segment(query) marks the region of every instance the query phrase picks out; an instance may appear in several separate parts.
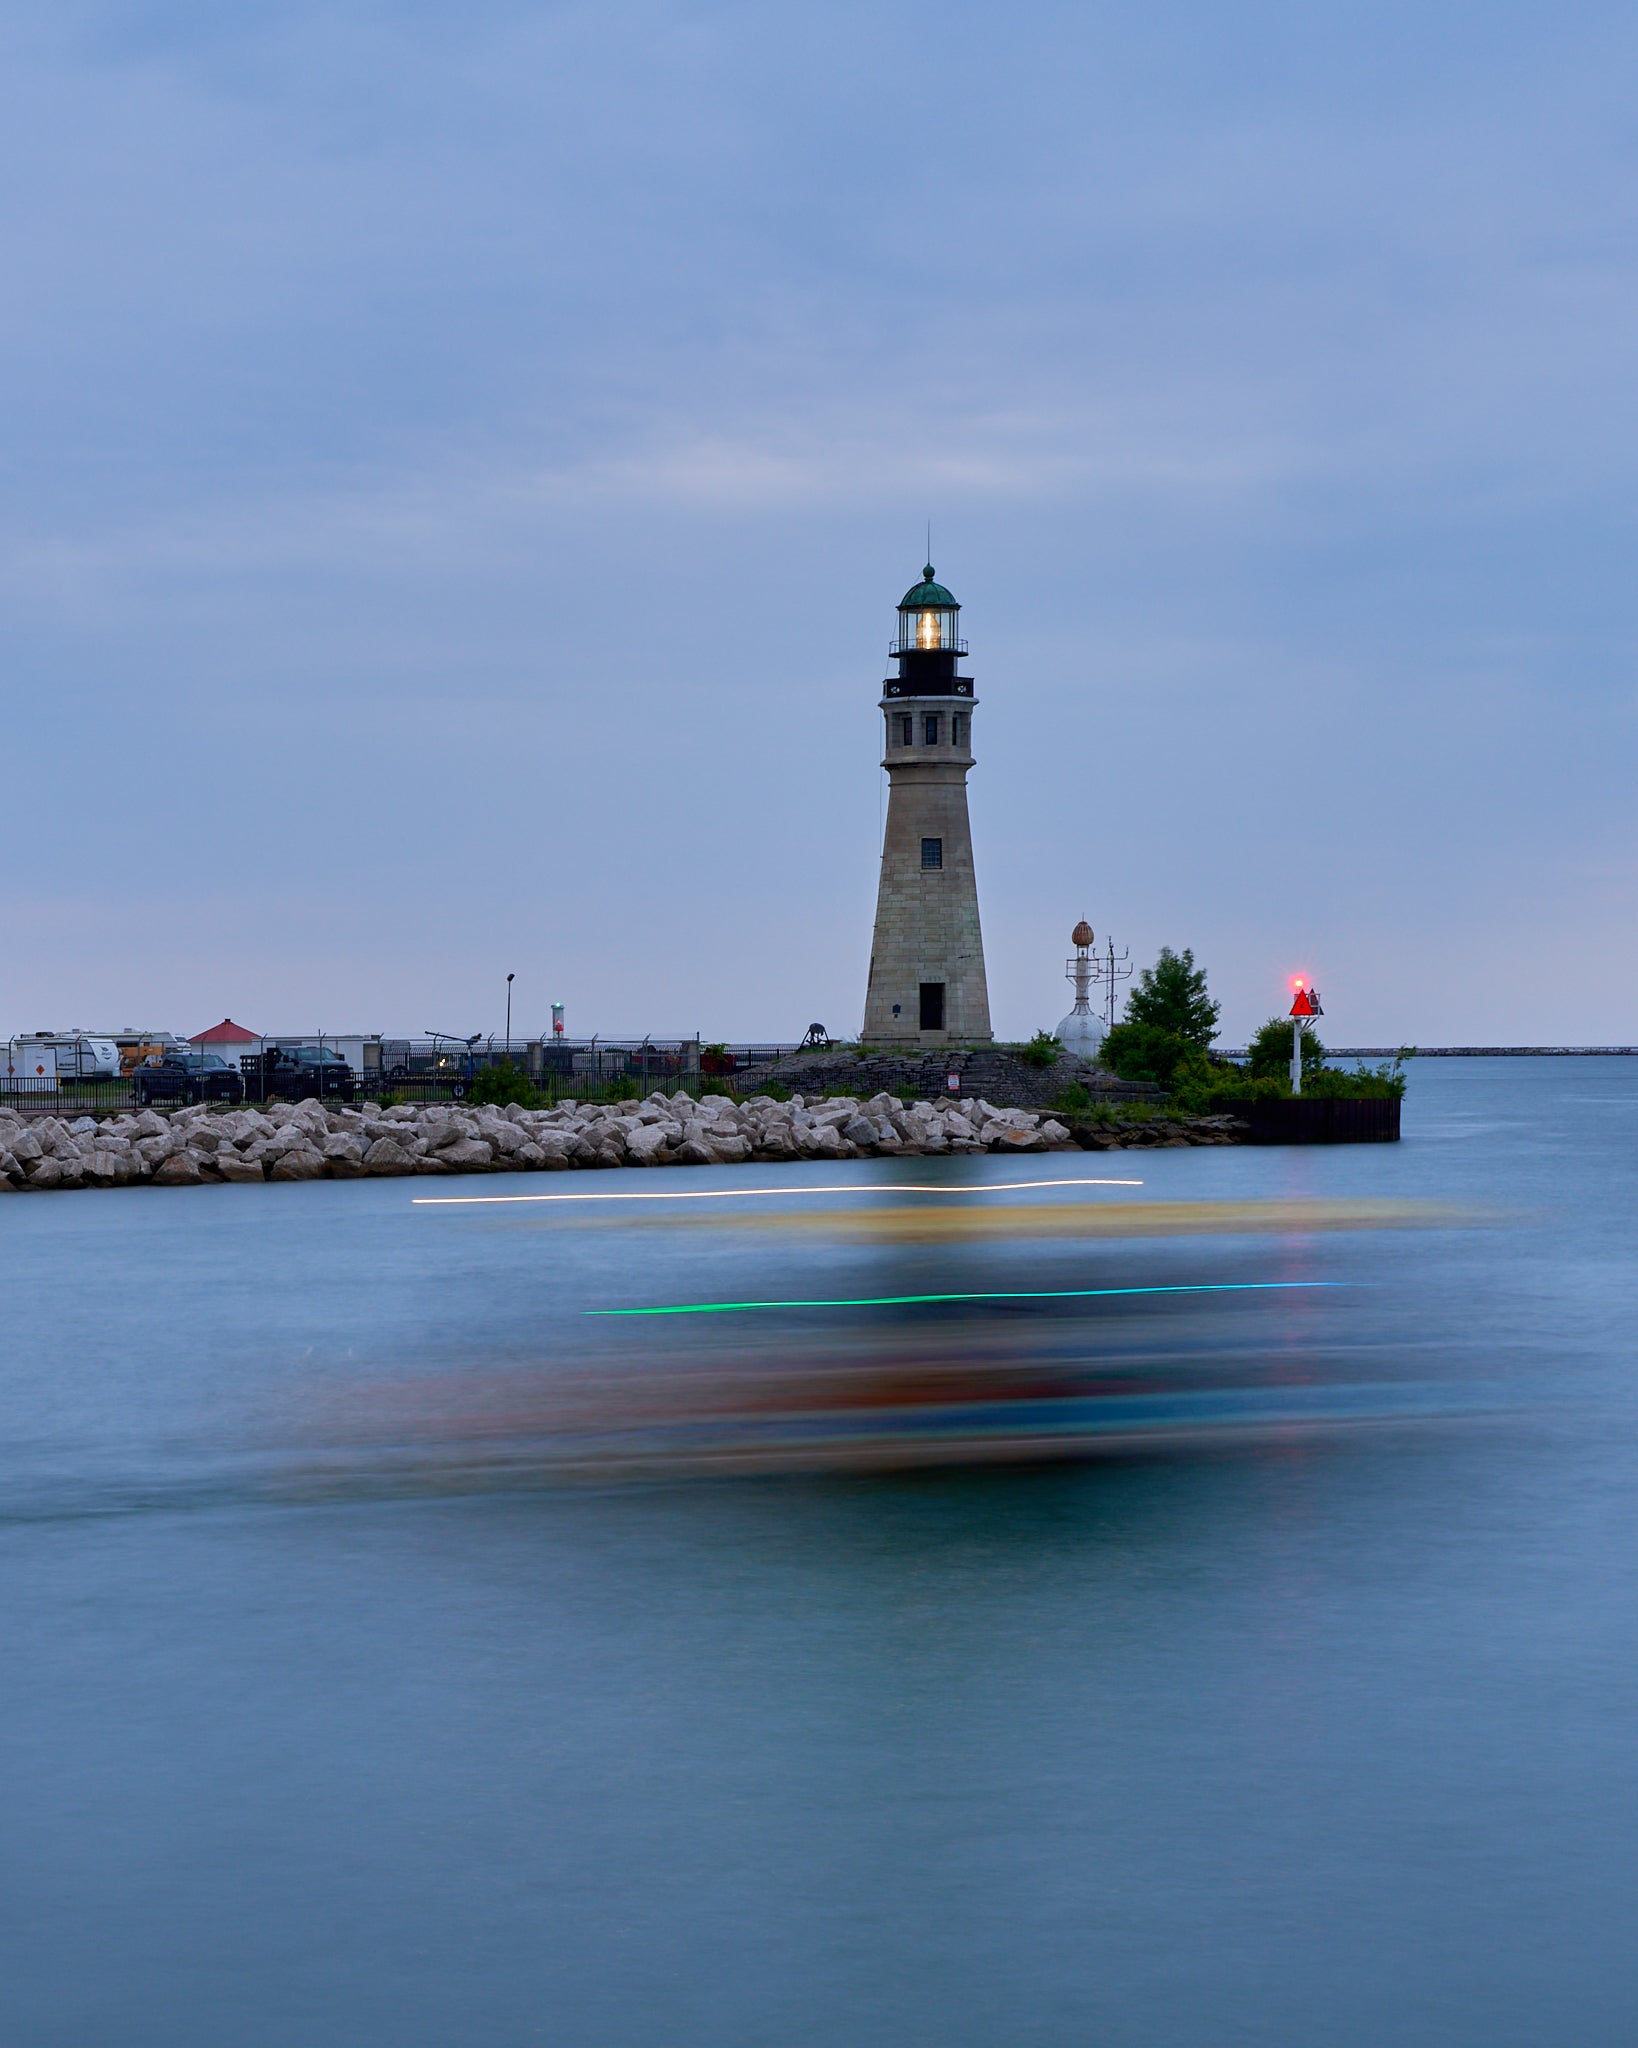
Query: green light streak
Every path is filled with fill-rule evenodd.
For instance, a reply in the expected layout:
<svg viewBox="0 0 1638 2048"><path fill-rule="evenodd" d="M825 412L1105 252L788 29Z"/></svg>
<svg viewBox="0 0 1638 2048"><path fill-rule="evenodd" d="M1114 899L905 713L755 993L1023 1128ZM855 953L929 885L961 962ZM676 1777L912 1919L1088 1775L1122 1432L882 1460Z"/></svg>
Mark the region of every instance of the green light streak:
<svg viewBox="0 0 1638 2048"><path fill-rule="evenodd" d="M1346 1283L1312 1281L1271 1283L1215 1283L1060 1290L932 1293L885 1297L745 1301L584 1310L583 1315L605 1317L664 1316L726 1313L778 1309L918 1305L932 1303L1104 1298L1130 1296L1199 1294L1233 1292L1308 1290L1338 1286Z"/></svg>

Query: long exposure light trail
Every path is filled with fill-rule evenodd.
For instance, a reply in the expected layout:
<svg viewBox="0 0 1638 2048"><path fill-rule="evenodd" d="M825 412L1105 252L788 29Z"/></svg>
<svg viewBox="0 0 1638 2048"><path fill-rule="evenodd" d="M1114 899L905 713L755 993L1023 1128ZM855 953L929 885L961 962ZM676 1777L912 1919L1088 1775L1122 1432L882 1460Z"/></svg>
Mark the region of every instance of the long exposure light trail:
<svg viewBox="0 0 1638 2048"><path fill-rule="evenodd" d="M932 1293L884 1297L737 1301L583 1310L584 1315L602 1317L659 1316L738 1312L763 1309L836 1308L912 1305L935 1303L1076 1299L1327 1289L1349 1284L1330 1280L1257 1283L1209 1283L1082 1289Z"/></svg>
<svg viewBox="0 0 1638 2048"><path fill-rule="evenodd" d="M977 1195L1011 1191L1036 1191L1062 1187L1143 1187L1141 1179L1107 1178L1057 1178L1013 1183L980 1183L962 1186L879 1182L837 1185L686 1190L599 1191L472 1197L412 1197L413 1206L460 1206L555 1202L716 1200L741 1197L780 1198L843 1194L911 1192L946 1195Z"/></svg>

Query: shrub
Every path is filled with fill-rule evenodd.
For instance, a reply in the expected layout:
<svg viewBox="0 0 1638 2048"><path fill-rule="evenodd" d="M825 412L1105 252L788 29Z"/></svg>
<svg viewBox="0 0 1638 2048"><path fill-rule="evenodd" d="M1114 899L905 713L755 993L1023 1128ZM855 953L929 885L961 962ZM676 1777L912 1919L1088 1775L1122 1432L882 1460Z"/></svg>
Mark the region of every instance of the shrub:
<svg viewBox="0 0 1638 2048"><path fill-rule="evenodd" d="M1221 1006L1208 996L1205 970L1196 968L1192 949L1185 948L1180 955L1163 946L1154 967L1142 970L1126 1002L1125 1022L1162 1031L1180 1038L1204 1052L1214 1040Z"/></svg>
<svg viewBox="0 0 1638 2048"><path fill-rule="evenodd" d="M495 1064L481 1068L474 1074L467 1090L466 1100L476 1104L515 1105L531 1109L541 1106L541 1095L526 1072L506 1058Z"/></svg>
<svg viewBox="0 0 1638 2048"><path fill-rule="evenodd" d="M1062 1050L1061 1040L1047 1030L1038 1030L1028 1043L1018 1048L1016 1056L1026 1064L1039 1069L1044 1069L1056 1063Z"/></svg>
<svg viewBox="0 0 1638 2048"><path fill-rule="evenodd" d="M1210 1060L1200 1050L1191 1047L1175 1065L1169 1087L1171 1106L1189 1113L1203 1113L1213 1100L1224 1092L1225 1080L1231 1084L1236 1077L1235 1070Z"/></svg>
<svg viewBox="0 0 1638 2048"><path fill-rule="evenodd" d="M1054 1109L1072 1113L1082 1113L1092 1109L1092 1097L1086 1085L1078 1081L1071 1083L1059 1093L1053 1104Z"/></svg>
<svg viewBox="0 0 1638 2048"><path fill-rule="evenodd" d="M1253 1078L1231 1063L1207 1062L1203 1070L1186 1072L1180 1069L1172 1098L1178 1106L1196 1112L1207 1111L1214 1103L1276 1098L1290 1094L1288 1084L1274 1077Z"/></svg>
<svg viewBox="0 0 1638 2048"><path fill-rule="evenodd" d="M1367 1068L1361 1061L1352 1073L1326 1066L1309 1075L1305 1066L1303 1088L1304 1095L1325 1099L1366 1099L1404 1096L1406 1084L1403 1066L1405 1054L1401 1053L1393 1062Z"/></svg>

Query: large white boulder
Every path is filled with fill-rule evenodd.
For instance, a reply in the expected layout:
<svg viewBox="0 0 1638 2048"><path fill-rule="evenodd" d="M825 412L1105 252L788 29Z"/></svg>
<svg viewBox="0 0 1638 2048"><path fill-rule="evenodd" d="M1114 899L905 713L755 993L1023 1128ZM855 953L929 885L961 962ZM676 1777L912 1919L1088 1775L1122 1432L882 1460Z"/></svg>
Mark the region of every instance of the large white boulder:
<svg viewBox="0 0 1638 2048"><path fill-rule="evenodd" d="M193 1154L184 1147L167 1155L156 1168L153 1177L154 1184L163 1186L200 1184L204 1177L199 1163Z"/></svg>
<svg viewBox="0 0 1638 2048"><path fill-rule="evenodd" d="M664 1156L667 1139L667 1124L646 1121L631 1133L626 1142L626 1156L628 1164L640 1166L653 1166ZM677 1126L671 1125L680 1137L681 1133Z"/></svg>
<svg viewBox="0 0 1638 2048"><path fill-rule="evenodd" d="M302 1123L293 1120L284 1124L263 1144L262 1149L271 1161L295 1152L317 1149L311 1129Z"/></svg>
<svg viewBox="0 0 1638 2048"><path fill-rule="evenodd" d="M441 1146L436 1156L452 1170L458 1172L487 1171L493 1162L494 1154L490 1145L480 1138L463 1137L453 1143Z"/></svg>
<svg viewBox="0 0 1638 2048"><path fill-rule="evenodd" d="M310 1145L283 1149L273 1160L267 1178L280 1181L305 1180L323 1177L325 1165L322 1155Z"/></svg>
<svg viewBox="0 0 1638 2048"><path fill-rule="evenodd" d="M375 1140L363 1156L363 1163L368 1173L383 1175L400 1174L414 1171L417 1163L415 1154L390 1138L383 1136Z"/></svg>

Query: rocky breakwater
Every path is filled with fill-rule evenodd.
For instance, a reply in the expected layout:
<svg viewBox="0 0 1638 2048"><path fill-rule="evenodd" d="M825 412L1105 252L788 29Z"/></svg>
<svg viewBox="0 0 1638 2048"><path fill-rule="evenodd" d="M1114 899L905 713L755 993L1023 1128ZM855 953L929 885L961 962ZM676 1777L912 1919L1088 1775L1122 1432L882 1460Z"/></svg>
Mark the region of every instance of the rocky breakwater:
<svg viewBox="0 0 1638 2048"><path fill-rule="evenodd" d="M758 1161L958 1152L1034 1152L1075 1147L1067 1127L1049 1118L979 1102L905 1104L896 1098L743 1101L679 1094L605 1106L567 1104L543 1111L445 1105L402 1106L272 1105L262 1108L199 1107L102 1119L0 1115L0 1187L43 1189L457 1173L724 1164Z"/></svg>
<svg viewBox="0 0 1638 2048"><path fill-rule="evenodd" d="M394 1175L534 1171L957 1153L1027 1153L1095 1147L1235 1143L1230 1118L1193 1118L1088 1128L979 1100L904 1102L894 1096L744 1101L679 1094L611 1105L563 1104L548 1110L442 1105L400 1106L272 1105L260 1108L199 1107L102 1119L0 1115L0 1190L279 1181Z"/></svg>

